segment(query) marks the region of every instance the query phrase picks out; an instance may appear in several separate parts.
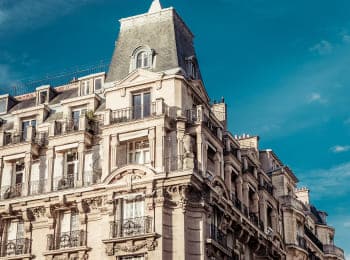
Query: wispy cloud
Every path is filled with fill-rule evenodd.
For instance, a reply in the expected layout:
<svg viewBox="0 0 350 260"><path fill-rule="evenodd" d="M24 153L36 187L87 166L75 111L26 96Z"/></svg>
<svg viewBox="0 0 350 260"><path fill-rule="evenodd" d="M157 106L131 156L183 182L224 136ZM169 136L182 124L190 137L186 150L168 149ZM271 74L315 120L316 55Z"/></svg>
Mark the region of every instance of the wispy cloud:
<svg viewBox="0 0 350 260"><path fill-rule="evenodd" d="M348 118L344 121L344 124L347 124L345 125L350 124L350 118Z"/></svg>
<svg viewBox="0 0 350 260"><path fill-rule="evenodd" d="M310 103L318 103L323 104L327 103L327 100L326 99L322 97L320 93L313 93L309 96L308 101Z"/></svg>
<svg viewBox="0 0 350 260"><path fill-rule="evenodd" d="M327 40L323 40L321 41L310 48L309 50L314 53L321 55L326 55L332 53L334 48L332 44L328 41Z"/></svg>
<svg viewBox="0 0 350 260"><path fill-rule="evenodd" d="M348 194L350 195L350 192L348 187L348 183L350 183L350 162L349 162L327 169L318 169L303 173L300 175L302 180L301 185L303 186L305 185L313 188L311 190L314 198L318 198L322 197L326 198L336 198L343 195Z"/></svg>
<svg viewBox="0 0 350 260"><path fill-rule="evenodd" d="M332 146L331 151L334 153L341 153L350 151L350 145L343 146L339 145L337 145L333 147Z"/></svg>
<svg viewBox="0 0 350 260"><path fill-rule="evenodd" d="M95 0L39 0L41 1L33 0L19 0L15 1L9 0L2 0L0 3L0 33L4 31L8 32L10 30L12 31L20 29L33 28L39 27L55 19L60 16L64 16L79 7L90 2L97 1Z"/></svg>

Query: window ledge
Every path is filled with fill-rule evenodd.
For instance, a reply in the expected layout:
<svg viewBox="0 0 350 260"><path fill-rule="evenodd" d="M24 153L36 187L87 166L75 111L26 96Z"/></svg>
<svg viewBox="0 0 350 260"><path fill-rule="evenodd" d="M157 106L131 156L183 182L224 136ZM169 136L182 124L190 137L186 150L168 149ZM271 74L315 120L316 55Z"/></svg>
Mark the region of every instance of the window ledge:
<svg viewBox="0 0 350 260"><path fill-rule="evenodd" d="M44 256L51 255L61 254L68 253L76 252L81 251L87 251L91 250L91 248L86 246L83 246L79 247L66 248L62 249L54 250L47 251L43 253Z"/></svg>
<svg viewBox="0 0 350 260"><path fill-rule="evenodd" d="M148 234L143 234L132 236L116 238L113 238L102 240L103 243L111 243L116 242L118 243L133 240L138 240L150 238L155 237L158 235L155 233L146 233Z"/></svg>
<svg viewBox="0 0 350 260"><path fill-rule="evenodd" d="M20 255L13 255L4 257L0 257L0 260L23 260L21 259L25 260L28 260L33 258L33 255L29 254L24 254Z"/></svg>

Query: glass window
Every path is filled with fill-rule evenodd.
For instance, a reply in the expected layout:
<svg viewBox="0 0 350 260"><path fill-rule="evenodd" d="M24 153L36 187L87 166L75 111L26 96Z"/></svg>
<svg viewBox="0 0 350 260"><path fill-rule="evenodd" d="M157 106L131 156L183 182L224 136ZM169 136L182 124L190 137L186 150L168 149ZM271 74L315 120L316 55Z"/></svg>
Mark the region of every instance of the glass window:
<svg viewBox="0 0 350 260"><path fill-rule="evenodd" d="M73 184L75 178L77 178L78 172L78 162L79 164L78 156L78 152L74 149L75 150L71 150L66 153L66 177L68 178L68 182L71 184Z"/></svg>
<svg viewBox="0 0 350 260"><path fill-rule="evenodd" d="M24 238L24 223L17 220L12 220L9 224L7 230L7 240L10 241L18 239Z"/></svg>
<svg viewBox="0 0 350 260"><path fill-rule="evenodd" d="M22 122L22 136L23 140L27 140L27 135L28 129L29 127L33 127L35 130L36 126L36 120L27 120Z"/></svg>
<svg viewBox="0 0 350 260"><path fill-rule="evenodd" d="M81 90L81 94L82 96L89 95L90 93L90 83L87 79L87 81L83 81L82 83Z"/></svg>
<svg viewBox="0 0 350 260"><path fill-rule="evenodd" d="M7 112L7 98L4 98L0 99L0 113L4 113Z"/></svg>
<svg viewBox="0 0 350 260"><path fill-rule="evenodd" d="M133 119L141 119L147 117L149 117L151 114L151 96L149 92L145 92L145 93L134 94L132 98L133 114Z"/></svg>
<svg viewBox="0 0 350 260"><path fill-rule="evenodd" d="M150 66L149 58L149 54L147 52L143 51L137 54L136 63L136 68L146 68Z"/></svg>
<svg viewBox="0 0 350 260"><path fill-rule="evenodd" d="M141 164L145 164L150 163L150 152L149 141L147 140L142 140L138 141L130 142L128 145L128 150L129 148L128 155L128 163Z"/></svg>
<svg viewBox="0 0 350 260"><path fill-rule="evenodd" d="M102 87L102 79L100 78L96 79L95 80L95 91L97 91L101 89Z"/></svg>
<svg viewBox="0 0 350 260"><path fill-rule="evenodd" d="M43 104L47 102L48 92L46 91L48 90L39 92L39 104Z"/></svg>

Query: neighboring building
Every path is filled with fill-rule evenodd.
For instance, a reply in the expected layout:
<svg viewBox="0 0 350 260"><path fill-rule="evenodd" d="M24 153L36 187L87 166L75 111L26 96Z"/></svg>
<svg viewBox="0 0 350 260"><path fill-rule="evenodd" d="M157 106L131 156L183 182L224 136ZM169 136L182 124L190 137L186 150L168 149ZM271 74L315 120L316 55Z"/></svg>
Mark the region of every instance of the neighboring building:
<svg viewBox="0 0 350 260"><path fill-rule="evenodd" d="M224 102L211 104L202 80L193 43L193 35L173 8L162 9L158 1L154 1L148 13L121 20L121 28L109 72L89 75L59 87L41 86L33 93L15 97L5 95L0 97L0 173L1 177L0 204L0 259L37 259L72 260L93 259L142 260L149 259L178 260L223 259L344 259L343 251L333 245L334 229L326 225L326 214L309 204L308 189L296 190L297 179L291 170L282 163L271 150L259 151L257 137L233 137L226 128L226 106Z"/></svg>

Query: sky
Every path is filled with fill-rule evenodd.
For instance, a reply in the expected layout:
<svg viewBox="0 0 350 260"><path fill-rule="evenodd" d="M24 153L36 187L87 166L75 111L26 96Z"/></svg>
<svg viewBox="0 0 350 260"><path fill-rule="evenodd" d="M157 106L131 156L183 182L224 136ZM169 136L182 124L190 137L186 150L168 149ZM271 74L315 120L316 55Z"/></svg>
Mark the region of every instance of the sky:
<svg viewBox="0 0 350 260"><path fill-rule="evenodd" d="M235 134L260 135L260 149L272 148L284 163L291 167L300 180L299 185L310 187L312 203L329 213L328 223L336 228L336 244L345 249L350 260L350 128L350 0L296 0L292 1L282 0L161 0L164 7L174 6L195 35L195 45L205 86L212 100L219 100L223 95L228 105L229 128ZM118 19L146 12L152 0L0 0L0 89L10 89L14 82L40 78L104 61L110 61L119 28Z"/></svg>

